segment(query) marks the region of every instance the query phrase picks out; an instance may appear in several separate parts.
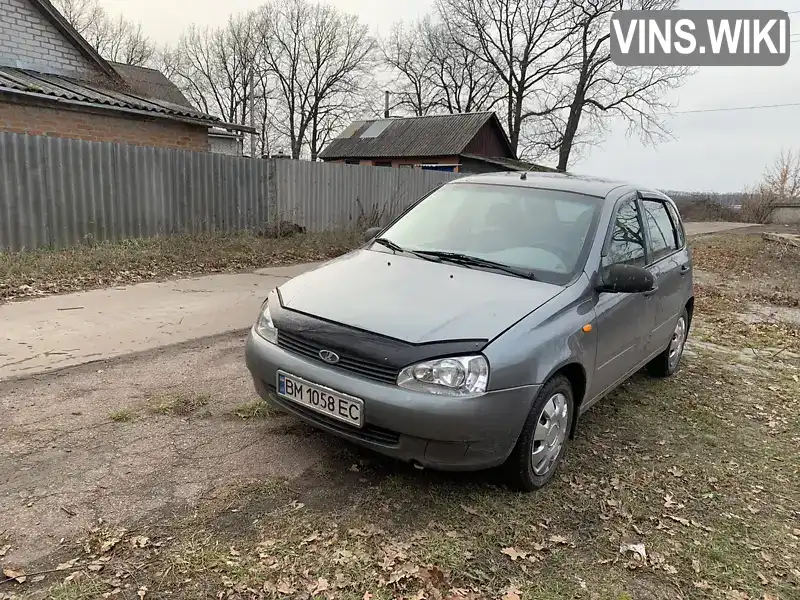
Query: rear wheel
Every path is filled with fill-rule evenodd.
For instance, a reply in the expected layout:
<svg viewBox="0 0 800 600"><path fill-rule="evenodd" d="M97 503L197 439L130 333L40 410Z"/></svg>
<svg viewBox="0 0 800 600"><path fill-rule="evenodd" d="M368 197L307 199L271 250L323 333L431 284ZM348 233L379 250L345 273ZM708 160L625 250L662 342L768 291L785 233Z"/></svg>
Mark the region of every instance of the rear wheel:
<svg viewBox="0 0 800 600"><path fill-rule="evenodd" d="M515 488L522 491L532 491L543 487L552 479L564 457L574 410L573 392L569 381L561 374L550 379L542 388L536 398L513 452L506 463L510 484Z"/></svg>
<svg viewBox="0 0 800 600"><path fill-rule="evenodd" d="M649 374L655 377L669 377L675 374L680 368L680 363L685 345L688 336L689 324L688 312L684 309L677 321L674 331L667 348L647 365L647 369Z"/></svg>

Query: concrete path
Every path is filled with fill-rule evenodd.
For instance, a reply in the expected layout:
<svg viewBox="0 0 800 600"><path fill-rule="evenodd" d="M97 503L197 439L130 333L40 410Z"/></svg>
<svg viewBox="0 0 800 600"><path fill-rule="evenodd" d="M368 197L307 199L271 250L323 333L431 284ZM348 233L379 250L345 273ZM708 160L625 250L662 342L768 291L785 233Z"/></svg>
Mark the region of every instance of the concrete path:
<svg viewBox="0 0 800 600"><path fill-rule="evenodd" d="M686 234L689 236L709 234L754 227L754 225L744 223L726 222L695 222L691 223L685 223Z"/></svg>
<svg viewBox="0 0 800 600"><path fill-rule="evenodd" d="M39 373L152 349L203 337L247 328L255 321L259 307L270 290L284 281L318 265L318 263L281 268L262 269L252 274L223 274L173 281L95 290L8 304L0 306L0 380Z"/></svg>
<svg viewBox="0 0 800 600"><path fill-rule="evenodd" d="M290 278L319 265L314 263L289 267L261 269L252 274L224 274L157 283L146 283L130 286L90 291L0 305L0 380L46 372L98 360L103 360L249 327L254 321L261 303L270 289ZM710 222L687 224L687 235L698 235L747 227L739 223Z"/></svg>

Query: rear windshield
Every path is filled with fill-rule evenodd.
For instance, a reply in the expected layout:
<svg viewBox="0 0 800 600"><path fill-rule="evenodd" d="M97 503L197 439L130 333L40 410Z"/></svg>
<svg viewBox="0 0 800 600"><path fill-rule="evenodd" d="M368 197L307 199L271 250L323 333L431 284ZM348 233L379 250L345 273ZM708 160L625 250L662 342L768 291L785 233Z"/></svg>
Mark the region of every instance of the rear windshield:
<svg viewBox="0 0 800 600"><path fill-rule="evenodd" d="M516 186L456 183L443 186L418 204L381 235L408 250L440 251L460 253L528 270L539 280L562 285L567 283L583 268L601 203L597 198L574 193Z"/></svg>

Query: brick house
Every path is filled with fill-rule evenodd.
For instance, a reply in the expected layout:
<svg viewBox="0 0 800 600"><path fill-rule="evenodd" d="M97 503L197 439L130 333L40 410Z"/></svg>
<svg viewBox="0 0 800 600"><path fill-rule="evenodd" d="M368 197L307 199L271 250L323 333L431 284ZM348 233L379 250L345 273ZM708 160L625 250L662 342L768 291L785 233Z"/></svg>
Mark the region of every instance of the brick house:
<svg viewBox="0 0 800 600"><path fill-rule="evenodd" d="M210 150L209 131L211 127L235 131L249 131L248 127L223 123L216 117L197 111L171 82L158 71L108 62L97 53L47 0L0 0L0 131L88 140L126 143L138 145L206 151Z"/></svg>
<svg viewBox="0 0 800 600"><path fill-rule="evenodd" d="M405 118L390 118L356 121L347 128L321 152L320 158L326 162L419 169L464 173L478 173L500 171L551 170L517 159L506 134L494 112L452 114Z"/></svg>

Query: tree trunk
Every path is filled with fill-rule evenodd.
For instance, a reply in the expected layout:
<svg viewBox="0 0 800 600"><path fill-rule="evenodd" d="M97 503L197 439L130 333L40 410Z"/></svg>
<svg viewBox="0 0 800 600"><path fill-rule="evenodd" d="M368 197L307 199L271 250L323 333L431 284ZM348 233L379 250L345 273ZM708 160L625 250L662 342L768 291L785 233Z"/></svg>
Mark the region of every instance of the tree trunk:
<svg viewBox="0 0 800 600"><path fill-rule="evenodd" d="M585 101L586 87L588 76L588 71L584 69L577 84L574 97L570 107L569 114L564 132L559 149L559 159L557 167L559 171L566 172L571 152L581 119L583 106Z"/></svg>

